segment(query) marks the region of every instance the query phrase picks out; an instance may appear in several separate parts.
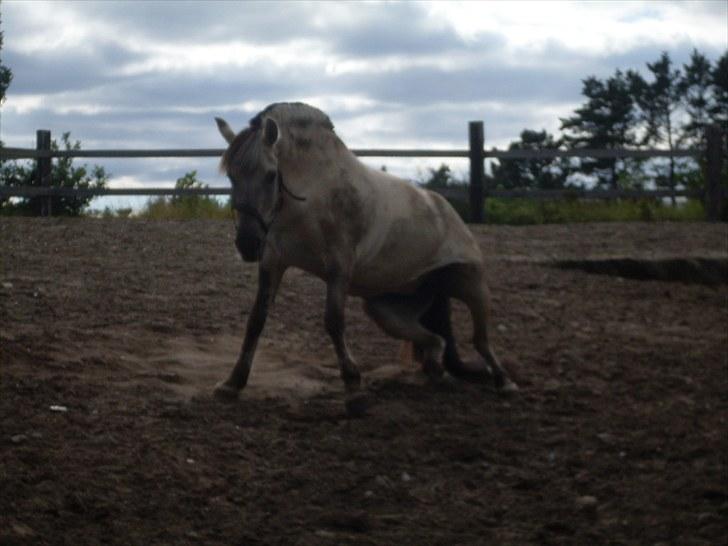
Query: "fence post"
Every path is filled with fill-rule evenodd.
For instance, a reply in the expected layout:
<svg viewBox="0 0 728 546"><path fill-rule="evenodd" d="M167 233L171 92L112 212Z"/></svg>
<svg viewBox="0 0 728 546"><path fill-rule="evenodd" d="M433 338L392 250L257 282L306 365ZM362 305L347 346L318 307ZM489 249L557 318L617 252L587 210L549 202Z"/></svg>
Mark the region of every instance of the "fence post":
<svg viewBox="0 0 728 546"><path fill-rule="evenodd" d="M43 187L51 187L51 175L52 169L51 156L37 158L37 166L36 181L38 186ZM36 135L36 150L39 152L50 152L51 148L51 132L48 130L37 130ZM41 197L41 216L52 216L52 195L46 197Z"/></svg>
<svg viewBox="0 0 728 546"><path fill-rule="evenodd" d="M706 130L705 195L705 203L708 222L719 222L723 203L723 189L721 186L721 176L723 156L723 135L720 126L716 125L708 125Z"/></svg>
<svg viewBox="0 0 728 546"><path fill-rule="evenodd" d="M482 121L471 121L469 124L469 149L470 171L469 198L470 196L470 223L484 223L485 178L484 165L484 129Z"/></svg>

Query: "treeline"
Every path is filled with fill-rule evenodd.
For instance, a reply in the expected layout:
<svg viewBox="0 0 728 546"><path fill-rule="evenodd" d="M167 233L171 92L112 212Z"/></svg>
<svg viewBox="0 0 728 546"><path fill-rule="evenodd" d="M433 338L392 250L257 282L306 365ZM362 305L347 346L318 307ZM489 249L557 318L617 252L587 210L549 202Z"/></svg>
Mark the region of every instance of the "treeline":
<svg viewBox="0 0 728 546"><path fill-rule="evenodd" d="M523 129L518 140L509 143L508 150L603 149L626 148L662 148L670 150L678 148L704 146L705 127L710 124L719 124L725 133L728 123L728 51L714 63L698 50L694 50L687 64L677 68L666 51L654 63L648 63L645 76L634 70L618 70L604 80L592 75L583 80L582 93L585 102L569 116L560 119L560 137L543 130ZM700 165L689 159L554 158L550 159L502 159L492 163L488 181L488 187L502 189L528 188L537 189L557 189L591 186L615 189L640 189L653 184L659 188L701 187L703 182ZM427 187L442 187L456 182L448 166L444 165L437 169L431 169L429 178L423 181Z"/></svg>

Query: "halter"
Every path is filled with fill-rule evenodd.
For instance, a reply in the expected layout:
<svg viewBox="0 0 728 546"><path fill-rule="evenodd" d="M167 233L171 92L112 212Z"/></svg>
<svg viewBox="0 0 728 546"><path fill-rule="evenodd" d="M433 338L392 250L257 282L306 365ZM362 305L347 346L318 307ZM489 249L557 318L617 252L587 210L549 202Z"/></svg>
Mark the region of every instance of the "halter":
<svg viewBox="0 0 728 546"><path fill-rule="evenodd" d="M257 209L247 204L243 204L239 207L232 207L239 213L252 217L259 225L265 234L267 235L271 226L275 220L278 213L281 209L283 205L283 197L284 191L294 199L298 201L306 201L306 199L295 194L285 185L281 171L277 170L276 181L278 185L278 198L275 206L273 210L273 216L267 224L260 214Z"/></svg>

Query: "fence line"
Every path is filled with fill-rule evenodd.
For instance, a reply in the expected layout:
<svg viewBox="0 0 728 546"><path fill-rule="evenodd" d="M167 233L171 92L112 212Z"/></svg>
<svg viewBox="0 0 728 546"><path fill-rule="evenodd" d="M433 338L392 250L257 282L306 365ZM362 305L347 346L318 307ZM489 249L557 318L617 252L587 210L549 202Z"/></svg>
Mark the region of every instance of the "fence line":
<svg viewBox="0 0 728 546"><path fill-rule="evenodd" d="M588 199L691 197L704 199L709 221L718 221L726 194L720 184L723 156L723 135L719 126L706 126L706 148L668 150L660 149L643 149L639 150L622 148L605 149L533 150L488 150L484 148L483 121L469 122L469 149L352 149L353 153L360 157L447 158L470 158L470 182L468 186L443 188L435 190L446 197L470 202L471 222L480 223L484 221L485 199L489 197L526 197L536 199L559 199L569 197ZM706 190L578 190L574 189L554 190L535 190L525 189L505 190L487 189L484 168L484 159L521 159L528 160L551 159L560 157L624 158L689 157L703 161L706 183ZM51 150L50 130L38 130L36 149L20 148L0 148L0 160L33 159L38 163L36 185L19 187L0 186L0 197L47 197L44 213L51 215L52 197L75 197L156 195L191 196L230 195L230 188L202 188L188 189L166 188L69 188L53 187L51 179L51 159L56 158L144 158L221 157L225 150L221 148L195 149Z"/></svg>
<svg viewBox="0 0 728 546"><path fill-rule="evenodd" d="M141 149L59 150L42 150L22 148L0 148L0 160L55 158L178 158L201 157L221 157L225 149L159 149L145 150ZM630 149L624 148L602 149L585 149L555 150L548 149L534 150L484 150L482 155L486 159L551 159L561 157L624 158L687 157L698 158L704 154L703 149L677 149L672 151L660 149ZM468 158L471 150L421 149L351 149L353 153L360 157L388 157L421 158L435 157Z"/></svg>

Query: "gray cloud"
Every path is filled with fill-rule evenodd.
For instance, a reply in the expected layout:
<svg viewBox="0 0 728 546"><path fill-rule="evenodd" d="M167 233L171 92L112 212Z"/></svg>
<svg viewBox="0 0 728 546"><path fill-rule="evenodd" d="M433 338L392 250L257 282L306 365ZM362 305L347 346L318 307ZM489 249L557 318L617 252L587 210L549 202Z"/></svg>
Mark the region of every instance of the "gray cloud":
<svg viewBox="0 0 728 546"><path fill-rule="evenodd" d="M131 51L116 44L107 42L96 44L87 49L70 53L62 50L50 50L31 55L9 48L4 53L2 63L12 68L14 78L9 93L55 93L92 88L102 84L114 81L113 70L127 63L143 60L143 55Z"/></svg>
<svg viewBox="0 0 728 546"><path fill-rule="evenodd" d="M362 12L357 14L357 25L333 35L333 49L338 52L359 57L380 56L399 54L411 54L424 55L435 53L446 54L466 47L465 43L457 34L453 28L440 23L434 23L426 19L422 10L418 5L411 3L398 3L387 6L385 10L381 5L368 5Z"/></svg>
<svg viewBox="0 0 728 546"><path fill-rule="evenodd" d="M119 28L128 28L132 36L138 34L154 40L181 43L196 43L213 41L240 40L268 43L284 41L292 37L305 37L314 35L316 31L312 19L313 11L308 2L280 2L180 1L147 1L141 2L120 2L116 1L81 4L78 9L89 17L113 21Z"/></svg>
<svg viewBox="0 0 728 546"><path fill-rule="evenodd" d="M10 4L3 21L6 42L2 60L15 72L2 118L2 138L10 145L32 145L35 128L50 128L57 137L68 130L87 147L217 147L223 145L211 118L225 116L235 128L241 128L252 115L240 109L245 100L261 103L321 96L341 135L360 146L396 145L400 142L437 142L444 146L465 147L467 120L485 119L487 143L500 143L516 138L524 127L553 129L581 100L581 80L592 73L603 78L617 69L644 69L646 62L656 61L665 45L647 43L621 54L588 55L551 40L540 51L512 53L507 34L479 33L465 41L452 26L430 19L423 5L411 3L379 4L351 4L192 2L102 2L59 5L75 12L90 37L87 44L29 53L13 46L13 41L40 31L29 11L22 17L16 16L20 10L32 10L33 4ZM158 51L146 51L140 44L180 47L237 41L285 47L300 39L314 40L325 60L319 65L304 62L279 65L267 59L248 62L244 67L219 66L213 69L138 70L126 76L125 67L142 64ZM128 176L143 181L173 180L198 165L203 179L218 184L215 160L100 161L116 176ZM667 48L677 65L687 61L694 44L682 41ZM19 108L13 100L25 94L45 96L41 104ZM329 70L325 63L355 63L354 69ZM697 47L715 60L723 51ZM295 52L303 62L312 54L304 49ZM554 113L554 105L565 105L563 111ZM715 9L709 2L697 9ZM400 65L383 68L392 59ZM342 99L356 97L352 104ZM113 31L95 32L96 27Z"/></svg>

